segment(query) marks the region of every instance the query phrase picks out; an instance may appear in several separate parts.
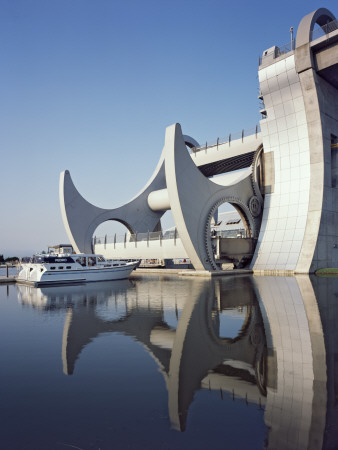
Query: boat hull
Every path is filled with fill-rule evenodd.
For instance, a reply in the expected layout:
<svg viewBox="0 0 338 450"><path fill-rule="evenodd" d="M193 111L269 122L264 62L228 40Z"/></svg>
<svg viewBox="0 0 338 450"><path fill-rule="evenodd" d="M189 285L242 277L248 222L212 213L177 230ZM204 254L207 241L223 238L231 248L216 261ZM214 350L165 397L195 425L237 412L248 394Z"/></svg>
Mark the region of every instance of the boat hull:
<svg viewBox="0 0 338 450"><path fill-rule="evenodd" d="M108 268L94 268L79 270L64 270L59 272L47 270L41 273L35 270L29 271L29 270L20 272L17 279L18 283L28 284L34 286L53 285L72 284L94 282L119 280L128 278L133 270L139 265L139 261L134 263L129 263L123 266Z"/></svg>

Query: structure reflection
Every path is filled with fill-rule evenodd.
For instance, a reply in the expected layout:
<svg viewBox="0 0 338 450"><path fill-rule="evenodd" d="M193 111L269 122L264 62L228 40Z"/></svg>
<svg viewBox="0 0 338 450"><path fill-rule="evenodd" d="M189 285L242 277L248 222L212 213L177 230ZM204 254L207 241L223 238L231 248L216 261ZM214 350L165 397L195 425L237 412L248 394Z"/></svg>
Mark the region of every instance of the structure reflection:
<svg viewBox="0 0 338 450"><path fill-rule="evenodd" d="M218 390L221 396L226 393L265 409L264 418L267 427L266 448L300 449L311 448L333 448L338 435L336 427L338 390L336 371L338 365L336 324L338 317L338 307L333 300L338 294L338 281L301 276L297 277L227 277L210 280L158 278L78 287L35 289L21 286L21 301L49 311L62 307L68 307L63 333L62 352L64 374L73 374L76 361L84 347L101 333L117 332L132 336L144 346L156 361L164 377L168 392L169 417L173 428L183 431L186 427L189 408L198 389ZM241 322L236 336L228 337L221 329L222 316L227 313L240 315Z"/></svg>
<svg viewBox="0 0 338 450"><path fill-rule="evenodd" d="M326 367L324 337L316 296L310 278L304 275L303 277L255 277L254 282L259 300L264 323L268 351L267 364L268 368L267 397L265 415L265 422L269 429L267 438L268 448L299 449L316 448L321 449L324 435L326 408Z"/></svg>
<svg viewBox="0 0 338 450"><path fill-rule="evenodd" d="M252 402L263 403L266 392L266 383L265 362L266 349L263 323L258 304L254 295L251 278L207 280L198 283L193 282L191 288L191 298L185 305L178 324L173 345L167 382L169 402L169 413L172 426L176 429L185 430L187 414L195 392L202 387L230 392L237 396ZM241 328L236 338L221 338L219 334L219 325L220 313L225 310L245 308L245 317Z"/></svg>

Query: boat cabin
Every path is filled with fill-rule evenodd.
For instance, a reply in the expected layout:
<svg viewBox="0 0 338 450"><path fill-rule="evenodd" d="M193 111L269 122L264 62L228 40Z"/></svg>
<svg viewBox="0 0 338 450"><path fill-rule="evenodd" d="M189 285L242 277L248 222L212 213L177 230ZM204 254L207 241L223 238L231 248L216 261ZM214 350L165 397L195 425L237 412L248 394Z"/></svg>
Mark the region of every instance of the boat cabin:
<svg viewBox="0 0 338 450"><path fill-rule="evenodd" d="M48 247L48 254L54 254L52 253L59 254L70 254L74 253L74 249L73 249L72 245L68 244L57 244L59 245L49 246Z"/></svg>
<svg viewBox="0 0 338 450"><path fill-rule="evenodd" d="M74 255L73 257L74 261L80 264L81 266L86 267L92 267L98 264L99 263L104 263L106 262L103 256L93 255Z"/></svg>

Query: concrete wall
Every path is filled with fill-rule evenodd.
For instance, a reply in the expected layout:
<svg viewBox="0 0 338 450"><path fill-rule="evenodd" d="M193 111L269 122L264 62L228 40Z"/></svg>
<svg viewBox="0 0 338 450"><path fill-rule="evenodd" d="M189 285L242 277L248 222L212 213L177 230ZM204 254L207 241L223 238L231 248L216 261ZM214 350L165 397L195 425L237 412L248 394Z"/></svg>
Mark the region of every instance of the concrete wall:
<svg viewBox="0 0 338 450"><path fill-rule="evenodd" d="M303 95L299 78L295 66L295 57L292 52L289 56L259 70L259 80L267 115L266 119L261 120L261 127L263 139L264 153L273 153L275 173L273 193L265 195L263 217L256 252L252 264L255 271L295 271L303 242L307 220L310 188L310 161L307 123Z"/></svg>
<svg viewBox="0 0 338 450"><path fill-rule="evenodd" d="M257 272L273 273L277 272L310 273L324 267L338 267L338 192L336 182L337 156L331 148L331 136L338 136L338 31L310 43L313 28L316 23L321 25L335 18L328 10L320 9L305 16L298 27L296 49L276 59L263 60L259 70L260 87L266 110L267 118L261 122L264 151L274 162L275 179L271 195L266 191L262 224L255 256L252 263L253 269ZM321 67L319 76L317 64L318 54L321 62L325 59L325 66ZM325 46L329 47L329 52L325 52Z"/></svg>
<svg viewBox="0 0 338 450"><path fill-rule="evenodd" d="M334 163L338 149L331 149L331 135L338 136L338 91L321 77L317 75L315 71L312 69L300 75L304 91L307 93L306 100L307 114L309 118L313 117L310 127L310 145L313 150L311 153L311 168L312 166L314 185L311 193L312 203L312 208L317 210L321 209L319 230L317 243L314 255L310 269L311 272L323 267L338 267L338 186L334 186L334 180L332 180L332 162ZM305 259L306 253L297 268L298 271L306 271L307 265ZM318 178L322 180L321 192L323 193L321 197L316 196L316 187ZM313 110L313 104L316 93L318 99L319 113L315 114ZM317 150L322 149L322 154ZM332 151L333 159L331 156Z"/></svg>

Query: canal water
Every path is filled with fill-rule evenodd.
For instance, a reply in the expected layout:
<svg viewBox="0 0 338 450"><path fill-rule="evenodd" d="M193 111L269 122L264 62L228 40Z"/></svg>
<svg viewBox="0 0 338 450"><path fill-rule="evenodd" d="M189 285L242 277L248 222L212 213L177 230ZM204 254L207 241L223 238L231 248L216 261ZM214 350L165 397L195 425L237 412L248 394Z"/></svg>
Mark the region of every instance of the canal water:
<svg viewBox="0 0 338 450"><path fill-rule="evenodd" d="M338 278L296 277L261 277L245 276L204 279L157 275L147 275L121 281L87 284L75 286L35 288L17 285L0 285L0 448L40 450L101 449L338 449Z"/></svg>

